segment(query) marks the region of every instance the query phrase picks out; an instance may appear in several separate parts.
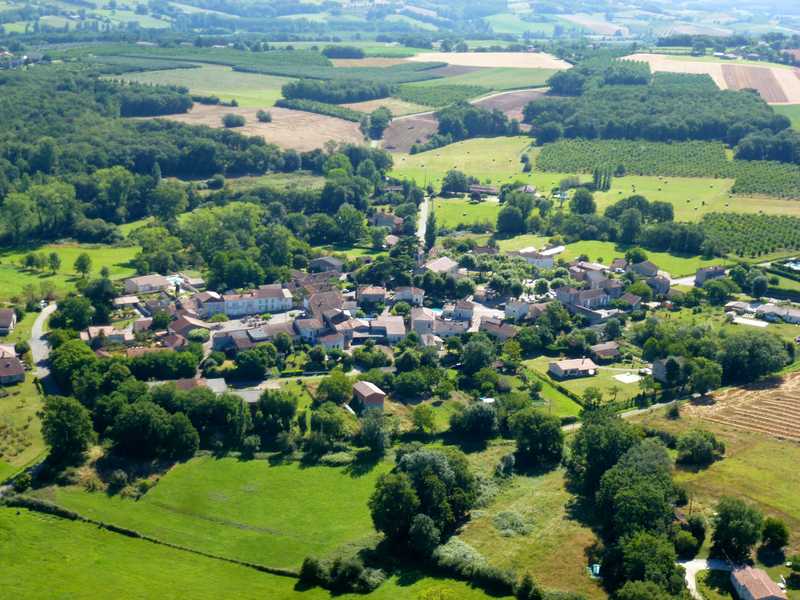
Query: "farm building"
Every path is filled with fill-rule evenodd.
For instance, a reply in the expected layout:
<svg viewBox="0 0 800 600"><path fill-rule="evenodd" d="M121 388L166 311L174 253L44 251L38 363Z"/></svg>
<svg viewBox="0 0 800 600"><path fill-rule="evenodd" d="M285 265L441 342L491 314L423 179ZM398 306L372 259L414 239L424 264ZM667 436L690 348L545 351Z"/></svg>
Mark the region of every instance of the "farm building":
<svg viewBox="0 0 800 600"><path fill-rule="evenodd" d="M356 398L360 400L366 410L375 408L383 410L384 402L386 397L386 393L372 383L367 381L358 381L353 386L353 392Z"/></svg>
<svg viewBox="0 0 800 600"><path fill-rule="evenodd" d="M10 385L24 381L25 375L24 366L18 358L14 357L3 357L0 361L0 385Z"/></svg>
<svg viewBox="0 0 800 600"><path fill-rule="evenodd" d="M738 596L742 600L787 600L788 596L763 570L753 568L749 566L735 568L731 573L731 582Z"/></svg>
<svg viewBox="0 0 800 600"><path fill-rule="evenodd" d="M0 335L7 335L11 333L16 325L17 319L15 310L10 308L0 309Z"/></svg>
<svg viewBox="0 0 800 600"><path fill-rule="evenodd" d="M588 377L596 375L598 367L591 359L584 358L578 359L568 359L559 361L551 362L548 367L549 373L556 378L560 379L564 379L582 377Z"/></svg>

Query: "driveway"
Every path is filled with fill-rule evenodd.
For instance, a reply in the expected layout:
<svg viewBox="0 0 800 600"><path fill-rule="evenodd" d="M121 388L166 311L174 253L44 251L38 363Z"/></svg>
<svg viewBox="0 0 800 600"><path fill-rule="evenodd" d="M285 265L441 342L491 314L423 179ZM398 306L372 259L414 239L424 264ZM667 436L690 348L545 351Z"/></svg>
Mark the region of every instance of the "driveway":
<svg viewBox="0 0 800 600"><path fill-rule="evenodd" d="M726 561L718 559L696 559L688 561L679 561L679 564L684 567L686 572L685 576L687 586L692 596L697 600L704 600L697 587L697 576L701 571L708 570L730 571L731 567Z"/></svg>
<svg viewBox="0 0 800 600"><path fill-rule="evenodd" d="M431 206L431 200L426 196L425 198L419 207L418 221L417 226L417 236L421 243L425 244L425 238L427 226L427 221Z"/></svg>
<svg viewBox="0 0 800 600"><path fill-rule="evenodd" d="M45 333L44 329L47 321L57 307L56 303L52 303L40 311L33 325L29 342L32 357L35 370L35 374L40 380L44 380L49 376L50 372L48 361L50 352L50 347L45 338Z"/></svg>

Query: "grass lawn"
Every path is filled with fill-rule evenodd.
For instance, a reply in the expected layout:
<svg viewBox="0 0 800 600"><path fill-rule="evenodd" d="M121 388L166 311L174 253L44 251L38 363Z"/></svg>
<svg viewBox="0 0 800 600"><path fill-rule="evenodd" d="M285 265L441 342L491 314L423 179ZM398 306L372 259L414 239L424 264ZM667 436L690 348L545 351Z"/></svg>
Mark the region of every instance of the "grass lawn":
<svg viewBox="0 0 800 600"><path fill-rule="evenodd" d="M605 401L610 401L614 398L611 389L615 385L618 389L616 400L620 401L629 400L638 394L640 390L638 383L624 384L613 377L627 372L634 373L638 370L639 366L631 363L612 363L606 366L602 364L594 377L588 377L565 380L558 382L570 391L580 396L590 387L595 387L602 393ZM535 359L524 361L524 365L546 376L549 363L558 359L542 356Z"/></svg>
<svg viewBox="0 0 800 600"><path fill-rule="evenodd" d="M544 402L540 409L558 417L578 416L583 408L580 405L560 391L544 378L538 378L542 385L541 394Z"/></svg>
<svg viewBox="0 0 800 600"><path fill-rule="evenodd" d="M419 185L426 186L429 182L438 188L449 170L456 169L477 178L483 183L488 183L499 187L503 183L519 180L526 182L533 181L528 175L522 173L521 155L530 147L531 141L527 136L516 137L475 138L416 155L394 154L394 167L391 173L393 177L415 180Z"/></svg>
<svg viewBox="0 0 800 600"><path fill-rule="evenodd" d="M33 382L33 376L28 374L25 381L16 385L2 388L8 395L0 398L0 482L9 475L8 470L16 471L28 465L44 453L45 448L41 433L40 422L36 415L42 407L42 399ZM9 466L4 467L2 463Z"/></svg>
<svg viewBox="0 0 800 600"><path fill-rule="evenodd" d="M608 597L599 584L588 578L585 550L595 542L595 536L589 528L572 517L567 508L572 497L565 489L563 471L557 470L540 476L515 476L504 486L488 506L476 512L459 537L485 555L496 567L514 569L519 573L530 572L536 581L544 588L574 592L593 600ZM509 536L503 534L496 524L499 514L519 518L529 529L528 533Z"/></svg>
<svg viewBox="0 0 800 600"><path fill-rule="evenodd" d="M306 555L328 556L345 546L355 548L374 542L376 534L370 520L367 502L378 476L389 469L388 463L381 463L365 473L330 467L303 467L296 463L273 466L262 460L242 461L231 458L219 459L201 457L175 467L145 496L137 501L88 492L79 487L42 490L42 495L81 514L140 531L170 542L225 556L277 567L298 568Z"/></svg>
<svg viewBox="0 0 800 600"><path fill-rule="evenodd" d="M475 85L499 91L541 87L545 87L547 80L558 70L537 68L493 67L478 70L458 75L420 82L416 82L409 85L435 86L446 85Z"/></svg>
<svg viewBox="0 0 800 600"><path fill-rule="evenodd" d="M540 248L546 246L549 238L546 236L540 236L533 234L526 234L507 239L498 240L498 246L501 251L505 252L516 251L530 247Z"/></svg>
<svg viewBox="0 0 800 600"><path fill-rule="evenodd" d="M800 104L795 105L775 105L771 107L778 113L785 115L791 120L793 129L800 130Z"/></svg>
<svg viewBox="0 0 800 600"><path fill-rule="evenodd" d="M125 80L150 84L183 86L188 88L191 93L199 95L214 95L225 101L236 99L240 106L251 108L271 107L281 96L281 87L292 79L288 78L234 71L228 66L204 65L194 69L174 69L124 74Z"/></svg>
<svg viewBox="0 0 800 600"><path fill-rule="evenodd" d="M273 575L109 532L91 525L30 512L22 509L1 508L0 513L0 544L3 568L0 572L0 586L6 596L24 600L53 597L53 582L58 581L58 597L79 600L95 600L102 589L102 597L112 597L121 600L138 600L142 598L211 600L234 597L246 600L258 598L316 600L331 599L330 593L319 588L301 591L295 589L296 579ZM480 600L488 596L464 583L430 577L408 571L400 577L392 577L372 594L335 596L341 600L422 600Z"/></svg>
<svg viewBox="0 0 800 600"><path fill-rule="evenodd" d="M491 201L474 202L466 198L436 198L434 202L434 211L438 227L454 228L460 224L469 224L487 222L495 225L500 208L500 203Z"/></svg>
<svg viewBox="0 0 800 600"><path fill-rule="evenodd" d="M20 341L29 341L30 336L33 325L38 315L38 312L27 312L22 320L18 321L14 329L9 335L0 337L0 344L15 344Z"/></svg>
<svg viewBox="0 0 800 600"><path fill-rule="evenodd" d="M779 281L776 287L786 289L794 290L800 292L800 282L781 276L777 276ZM774 275L770 273L768 276L770 278L774 277Z"/></svg>
<svg viewBox="0 0 800 600"><path fill-rule="evenodd" d="M51 283L57 293L62 294L74 288L77 277L73 266L76 259L81 253L87 253L92 261L91 275L96 275L104 265L109 268L112 279L132 276L135 271L129 263L139 253L139 246L112 246L69 244L49 244L44 246L22 249L8 249L0 251L0 300L7 300L21 294L26 285L32 285L38 289L41 284ZM58 253L61 259L61 269L54 275L48 271L39 273L21 269L18 265L23 256L31 251L48 254L54 251Z"/></svg>

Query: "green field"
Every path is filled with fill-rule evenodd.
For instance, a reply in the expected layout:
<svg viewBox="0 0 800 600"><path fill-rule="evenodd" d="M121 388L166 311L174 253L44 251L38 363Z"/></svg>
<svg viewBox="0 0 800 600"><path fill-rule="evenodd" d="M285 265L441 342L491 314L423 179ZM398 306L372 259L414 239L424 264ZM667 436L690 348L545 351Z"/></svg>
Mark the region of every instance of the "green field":
<svg viewBox="0 0 800 600"><path fill-rule="evenodd" d="M438 188L446 174L450 169L457 169L477 178L482 182L498 186L504 183L518 180L527 182L534 181L528 174L522 174L521 156L531 144L530 138L520 136L516 137L475 138L416 155L394 154L394 168L390 175L399 178L413 179L420 185L432 184Z"/></svg>
<svg viewBox="0 0 800 600"><path fill-rule="evenodd" d="M404 15L396 14L392 14L385 17L385 21L389 22L404 23L408 24L416 28L428 31L438 31L438 27L431 23L429 23Z"/></svg>
<svg viewBox="0 0 800 600"><path fill-rule="evenodd" d="M800 104L796 105L773 105L772 108L778 113L786 116L792 121L792 127L796 130L800 130Z"/></svg>
<svg viewBox="0 0 800 600"><path fill-rule="evenodd" d="M388 470L389 464L382 463L363 475L329 467L303 467L297 464L273 466L261 460L246 461L201 457L175 467L145 496L137 501L108 496L101 492L87 492L80 488L57 488L43 491L44 496L83 515L137 530L170 542L224 556L276 567L297 569L307 555L328 556L345 547L355 548L375 542L375 535L366 503L378 476Z"/></svg>
<svg viewBox="0 0 800 600"><path fill-rule="evenodd" d="M601 365L595 377L588 377L565 380L558 382L571 392L581 397L587 388L596 387L603 395L604 401L613 401L612 387L618 387L616 399L619 402L632 399L640 391L638 383L626 384L616 380L614 376L626 373L636 373L639 366L632 364L613 363L608 365ZM525 365L541 374L546 375L549 363L559 359L542 356L532 360L525 361Z"/></svg>
<svg viewBox="0 0 800 600"><path fill-rule="evenodd" d="M500 203L493 201L473 202L466 198L436 198L434 202L434 212L436 216L438 226L451 229L460 224L468 225L470 224L488 222L494 225L497 219L497 215L500 209Z"/></svg>
<svg viewBox="0 0 800 600"><path fill-rule="evenodd" d="M501 67L486 68L463 74L415 83L419 85L431 86L442 85L475 85L499 91L540 87L545 86L548 78L558 71L549 69Z"/></svg>
<svg viewBox="0 0 800 600"><path fill-rule="evenodd" d="M33 382L33 376L29 374L23 383L3 388L8 395L0 399L0 482L8 477L11 473L31 464L44 453L45 449L37 413L42 407L42 399Z"/></svg>
<svg viewBox="0 0 800 600"><path fill-rule="evenodd" d="M95 526L16 509L2 508L0 512L0 557L4 566L0 571L0 585L5 597L26 600L57 597L75 600L95 600L102 589L101 597L122 600L158 599L163 600L238 598L245 600L328 600L333 596L323 589L298 590L296 579L277 576L106 531ZM423 600L482 600L488 596L463 583L445 579L430 578L414 572L406 572L400 577L392 577L370 595L338 595L339 600ZM52 594L57 581L58 596Z"/></svg>
<svg viewBox="0 0 800 600"><path fill-rule="evenodd" d="M541 395L544 401L543 410L558 417L578 417L583 408L577 403L546 380L543 378L538 379L542 383Z"/></svg>
<svg viewBox="0 0 800 600"><path fill-rule="evenodd" d="M187 87L191 93L199 95L214 95L225 101L236 99L240 106L254 108L273 106L276 100L280 98L282 85L292 80L288 78L232 71L231 67L212 65L204 65L194 69L175 69L126 74L123 79L147 84L168 85L175 85Z"/></svg>
<svg viewBox="0 0 800 600"><path fill-rule="evenodd" d="M495 33L506 34L522 34L528 32L536 33L545 36L552 36L554 29L554 24L542 22L530 22L522 19L517 15L509 13L500 13L483 18L492 28Z"/></svg>
<svg viewBox="0 0 800 600"><path fill-rule="evenodd" d="M525 234L508 239L498 240L498 245L501 251L506 252L517 251L525 248L534 247L539 249L547 245L549 237L544 236L540 236L533 234Z"/></svg>
<svg viewBox="0 0 800 600"><path fill-rule="evenodd" d="M28 249L0 250L0 300L7 300L20 295L26 285L33 285L38 292L40 284L46 283L51 284L57 293L62 294L74 288L77 277L73 266L76 259L81 253L87 253L92 261L91 275L97 275L102 267L109 267L111 279L132 276L135 271L129 263L139 253L139 246L124 246L118 247L94 245L64 244L49 244ZM48 253L56 251L61 259L61 269L54 275L47 271L40 273L25 270L19 267L19 262L28 251Z"/></svg>

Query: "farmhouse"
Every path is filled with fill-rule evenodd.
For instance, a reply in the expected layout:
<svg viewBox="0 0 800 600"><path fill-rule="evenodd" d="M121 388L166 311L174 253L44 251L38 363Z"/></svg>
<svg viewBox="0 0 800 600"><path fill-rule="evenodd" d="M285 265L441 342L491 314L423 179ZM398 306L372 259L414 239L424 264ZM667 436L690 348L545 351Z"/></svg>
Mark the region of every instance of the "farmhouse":
<svg viewBox="0 0 800 600"><path fill-rule="evenodd" d="M312 272L341 272L343 267L343 261L331 256L326 256L313 259L309 261L309 270Z"/></svg>
<svg viewBox="0 0 800 600"><path fill-rule="evenodd" d="M458 270L458 263L450 258L445 256L437 258L426 263L423 267L423 269L441 275L455 275Z"/></svg>
<svg viewBox="0 0 800 600"><path fill-rule="evenodd" d="M288 289L283 288L279 285L267 285L246 293L236 294L224 294L219 301L208 300L210 301L203 303L203 310L206 315L222 313L234 318L242 316L267 313L284 312L292 308L293 300L292 296Z"/></svg>
<svg viewBox="0 0 800 600"><path fill-rule="evenodd" d="M479 330L484 332L496 338L501 342L503 342L514 337L518 334L518 328L513 325L501 322L501 320L485 317L481 319Z"/></svg>
<svg viewBox="0 0 800 600"><path fill-rule="evenodd" d="M436 315L431 309L419 307L416 307L412 309L410 317L411 329L415 332L421 335L430 334L434 334L434 323L436 319Z"/></svg>
<svg viewBox="0 0 800 600"><path fill-rule="evenodd" d="M700 287L707 281L725 276L725 268L721 266L711 266L709 267L701 268L696 272L695 279L695 286Z"/></svg>
<svg viewBox="0 0 800 600"><path fill-rule="evenodd" d="M658 268L655 264L648 260L646 260L641 262L629 265L628 270L637 275L648 278L658 276Z"/></svg>
<svg viewBox="0 0 800 600"><path fill-rule="evenodd" d="M318 343L327 349L337 349L341 350L344 349L345 341L343 334L337 332L333 332L321 336L317 339Z"/></svg>
<svg viewBox="0 0 800 600"><path fill-rule="evenodd" d="M353 386L353 394L363 405L365 410L374 409L383 410L385 400L387 395L378 387L372 383L367 381L358 381Z"/></svg>
<svg viewBox="0 0 800 600"><path fill-rule="evenodd" d="M21 382L25 379L25 372L23 364L18 358L14 357L5 356L0 359L0 385L10 385Z"/></svg>
<svg viewBox="0 0 800 600"><path fill-rule="evenodd" d="M314 318L308 319L298 319L294 321L294 326L299 336L305 341L313 343L316 342L318 335L325 331L326 327L320 319Z"/></svg>
<svg viewBox="0 0 800 600"><path fill-rule="evenodd" d="M124 287L126 294L144 294L167 290L174 287L172 282L164 276L157 274L149 274L130 278L125 280Z"/></svg>
<svg viewBox="0 0 800 600"><path fill-rule="evenodd" d="M377 304L385 301L387 293L385 288L377 286L363 286L357 290L357 297L359 305L366 304Z"/></svg>
<svg viewBox="0 0 800 600"><path fill-rule="evenodd" d="M319 318L326 311L333 309L342 309L344 304L344 299L342 295L339 291L332 291L313 294L307 301L307 308L312 315Z"/></svg>
<svg viewBox="0 0 800 600"><path fill-rule="evenodd" d="M763 570L754 568L749 566L734 568L731 574L731 582L738 596L742 600L787 600L788 596Z"/></svg>
<svg viewBox="0 0 800 600"><path fill-rule="evenodd" d="M404 301L417 306L422 305L425 295L425 291L420 288L403 286L405 287L399 287L394 290L394 296L397 301Z"/></svg>
<svg viewBox="0 0 800 600"><path fill-rule="evenodd" d="M374 334L385 338L387 342L391 344L399 342L407 334L403 317L399 316L391 316L387 314L383 314L372 321L370 325L370 329Z"/></svg>
<svg viewBox="0 0 800 600"><path fill-rule="evenodd" d="M440 319L436 318L433 324L433 333L441 338L445 338L463 334L467 332L469 328L469 322L465 321L457 321Z"/></svg>
<svg viewBox="0 0 800 600"><path fill-rule="evenodd" d="M800 309L790 306L781 306L769 303L759 306L755 309L756 315L766 320L775 322L780 321L793 324L800 324Z"/></svg>
<svg viewBox="0 0 800 600"><path fill-rule="evenodd" d="M476 306L472 301L460 300L455 305L453 312L453 318L462 321L471 321L473 317Z"/></svg>
<svg viewBox="0 0 800 600"><path fill-rule="evenodd" d="M550 374L556 378L561 379L595 376L597 372L598 366L590 359L584 357L579 359L568 359L549 363L548 370Z"/></svg>
<svg viewBox="0 0 800 600"><path fill-rule="evenodd" d="M17 319L15 310L10 308L0 309L0 335L7 335L11 333L16 325Z"/></svg>
<svg viewBox="0 0 800 600"><path fill-rule="evenodd" d="M529 264L538 269L552 269L554 265L554 257L551 255L546 255L532 248L528 248L515 252L508 253L512 256L517 256L525 260Z"/></svg>

